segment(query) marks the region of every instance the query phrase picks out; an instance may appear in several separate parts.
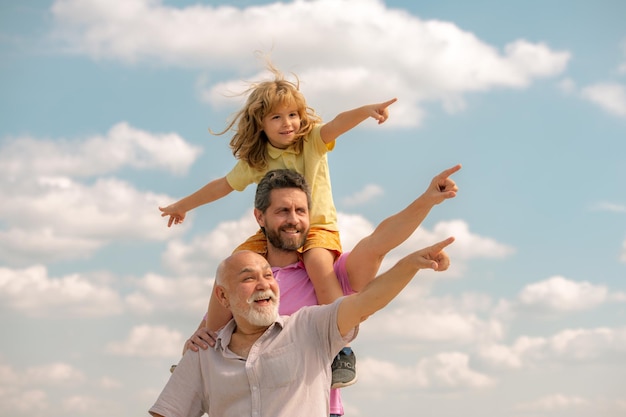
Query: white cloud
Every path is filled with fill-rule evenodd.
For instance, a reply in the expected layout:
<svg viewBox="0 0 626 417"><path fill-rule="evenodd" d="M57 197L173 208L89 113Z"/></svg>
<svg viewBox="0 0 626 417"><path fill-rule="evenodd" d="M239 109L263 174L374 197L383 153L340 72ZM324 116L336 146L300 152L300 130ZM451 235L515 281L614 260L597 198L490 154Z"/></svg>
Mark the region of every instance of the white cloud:
<svg viewBox="0 0 626 417"><path fill-rule="evenodd" d="M460 389L467 388L474 389L492 386L495 382L491 377L473 370L469 365L469 358L466 354L458 352L443 352L433 356L421 359L413 366L401 365L368 357L359 359L359 383L369 387L392 387L397 390L408 387L415 387L439 389Z"/></svg>
<svg viewBox="0 0 626 417"><path fill-rule="evenodd" d="M373 232L375 228L371 222L362 216L357 214L351 214L342 212L338 212L338 224L343 251L345 252L353 249L359 241Z"/></svg>
<svg viewBox="0 0 626 417"><path fill-rule="evenodd" d="M617 213L626 213L626 206L622 204L618 204L604 201L596 204L592 206L592 210L601 211L605 211Z"/></svg>
<svg viewBox="0 0 626 417"><path fill-rule="evenodd" d="M175 172L184 172L197 156L198 150L188 145L177 134L153 135L133 128L123 123L113 127L106 137L93 137L78 141L52 141L21 138L5 141L0 150L0 194L11 195L11 204L0 205L0 220L5 220L11 227L0 231L0 259L10 265L21 266L38 262L85 258L113 240L122 239L161 240L183 232L186 228L168 229L159 214L157 207L173 198L148 192L140 192L127 182L113 178L98 177L93 183L80 183L76 178L104 174L129 166L141 169L148 167L169 169Z"/></svg>
<svg viewBox="0 0 626 417"><path fill-rule="evenodd" d="M179 331L169 329L165 326L159 326L142 325L133 327L127 339L123 341L111 342L105 348L106 352L114 355L147 358L157 358L178 357L181 353L185 338Z"/></svg>
<svg viewBox="0 0 626 417"><path fill-rule="evenodd" d="M200 148L190 145L181 137L175 133L163 134L154 134L135 128L124 122L113 125L105 136L97 135L77 140L46 140L27 137L20 137L11 140L0 149L0 176L16 180L26 175L37 178L56 177L87 177L111 173L126 166L138 169L164 169L177 174L186 173L201 152ZM56 183L61 188L63 183Z"/></svg>
<svg viewBox="0 0 626 417"><path fill-rule="evenodd" d="M361 190L357 192L350 196L346 196L342 201L344 205L349 206L353 206L360 205L369 201L384 194L382 187L374 184L368 184Z"/></svg>
<svg viewBox="0 0 626 417"><path fill-rule="evenodd" d="M420 274L439 277L443 276L452 277L460 277L467 267L467 261L478 258L494 258L498 259L507 257L515 252L514 248L490 238L481 236L470 231L469 225L463 220L439 221L433 228L432 232L421 227L401 245L386 257L381 270L385 270L390 267L402 257L414 251L433 244L450 236L455 236L455 242L446 249L452 261L450 269L443 274L427 271L421 271Z"/></svg>
<svg viewBox="0 0 626 417"><path fill-rule="evenodd" d="M622 244L622 251L620 257L620 261L625 262L626 262L626 240L624 240L624 242Z"/></svg>
<svg viewBox="0 0 626 417"><path fill-rule="evenodd" d="M590 329L569 329L563 330L548 338L523 336L517 338L513 344L509 346L502 344L482 345L478 350L479 356L487 362L498 367L514 369L525 367L542 366L546 364L553 365L557 362L595 361L600 362L621 361L620 357L626 355L626 328L611 328L601 327Z"/></svg>
<svg viewBox="0 0 626 417"><path fill-rule="evenodd" d="M117 389L123 387L124 384L120 381L116 379L108 377L102 377L97 383L100 388L108 390L111 389Z"/></svg>
<svg viewBox="0 0 626 417"><path fill-rule="evenodd" d="M0 219L10 219L11 229L0 232L0 259L10 264L16 265L32 263L35 259L42 260L74 259L84 257L114 240L128 239L161 240L183 232L186 228L167 229L165 222L159 215L158 206L165 201L172 201L171 197L141 192L125 181L111 178L102 178L89 185L82 184L67 178L62 179L63 187L59 187L60 179L34 184L26 177L20 191L12 192L12 204L0 206Z"/></svg>
<svg viewBox="0 0 626 417"><path fill-rule="evenodd" d="M179 275L184 274L202 276L207 276L215 271L219 262L232 253L234 249L257 231L259 227L253 215L251 209L238 220L221 222L218 226L207 234L196 236L191 242L186 243L181 240L174 240L169 242L166 250L162 256L164 264L172 271Z"/></svg>
<svg viewBox="0 0 626 417"><path fill-rule="evenodd" d="M550 340L550 349L556 356L580 360L596 359L611 353L615 353L626 354L626 328L621 328L613 329L602 327L604 328L586 329L570 329L564 330L553 336Z"/></svg>
<svg viewBox="0 0 626 417"><path fill-rule="evenodd" d="M156 311L169 313L174 312L187 312L197 315L198 323L207 307L213 282L207 278L183 276L172 279L153 274L148 274L136 282L136 291L126 296L125 300L130 310L140 314L149 314Z"/></svg>
<svg viewBox="0 0 626 417"><path fill-rule="evenodd" d="M27 369L23 375L24 383L46 385L72 384L73 385L84 382L86 379L83 373L72 366L65 363L58 362Z"/></svg>
<svg viewBox="0 0 626 417"><path fill-rule="evenodd" d="M30 415L34 416L43 415L51 409L50 399L46 390L57 387L62 387L73 389L86 381L85 375L81 371L66 363L56 362L32 367L22 370L17 370L11 365L0 362L0 415L6 416L19 415Z"/></svg>
<svg viewBox="0 0 626 417"><path fill-rule="evenodd" d="M59 235L56 231L48 227L40 230L26 230L15 228L5 231L0 231L0 259L11 265L26 265L35 260L42 261L53 261L71 258L78 259L87 257L105 244L100 240L87 237Z"/></svg>
<svg viewBox="0 0 626 417"><path fill-rule="evenodd" d="M0 415L10 416L13 415L39 415L43 415L44 410L49 410L49 400L46 392L39 389L33 389L23 390L11 385L0 387Z"/></svg>
<svg viewBox="0 0 626 417"><path fill-rule="evenodd" d="M334 113L355 104L373 100L368 86L375 85L384 96L379 100L391 98L402 90L404 97L393 107L398 117L389 120L390 124L418 125L423 117L419 104L427 100L440 102L447 111L454 112L464 107L463 93L474 91L482 91L497 87L522 88L537 78L556 75L564 70L570 57L569 53L552 51L548 46L519 39L506 44L503 51L483 42L473 34L462 30L452 23L433 20L425 21L402 10L388 8L381 0L356 0L326 0L281 2L244 8L196 5L176 9L151 0L134 0L113 4L95 0L57 0L51 8L55 25L54 38L73 52L88 55L95 59L111 59L129 63L154 62L167 65L200 68L237 68L239 73L248 72L253 50L272 51L272 58L280 66L281 62L298 62L296 71L306 82L302 88L312 105ZM205 97L216 98L232 90L228 82L200 94ZM326 49L323 64L307 51L322 46ZM229 39L228 47L214 39ZM319 106L324 97L327 104Z"/></svg>
<svg viewBox="0 0 626 417"><path fill-rule="evenodd" d="M568 94L577 92L577 87L575 81L570 78L566 78L562 80L558 83L558 85L559 89L564 93Z"/></svg>
<svg viewBox="0 0 626 417"><path fill-rule="evenodd" d="M516 408L523 410L540 411L550 411L569 410L583 407L587 407L591 405L591 401L582 397L565 395L560 393L558 394L554 394L542 397L536 400L530 402L517 405Z"/></svg>
<svg viewBox="0 0 626 417"><path fill-rule="evenodd" d="M367 321L367 334L372 334L376 336L387 335L391 337L418 342L443 342L465 344L484 339L491 340L500 339L503 327L496 321L481 318L474 314L470 314L457 311L438 311L434 309L416 307L412 308L397 308L390 311L380 312ZM412 325L419 322L419 326Z"/></svg>
<svg viewBox="0 0 626 417"><path fill-rule="evenodd" d="M597 105L606 111L617 116L626 117L626 86L616 83L600 83L583 88L581 92L582 97Z"/></svg>
<svg viewBox="0 0 626 417"><path fill-rule="evenodd" d="M518 297L519 301L522 306L540 311L559 312L579 311L591 309L605 302L608 297L608 290L605 286L595 285L585 281L581 282L572 281L560 276L555 276L543 281L528 285L522 289Z"/></svg>
<svg viewBox="0 0 626 417"><path fill-rule="evenodd" d="M121 314L123 306L119 295L105 285L95 283L78 274L69 275L59 278L48 277L47 269L43 266L34 266L29 268L13 270L8 268L0 268L0 299L3 305L34 317L98 317Z"/></svg>
<svg viewBox="0 0 626 417"><path fill-rule="evenodd" d="M504 326L499 319L494 318L494 305L488 297L470 294L459 297L438 298L430 296L424 291L416 291L418 287L412 283L388 307L369 318L361 330L359 339L363 339L375 341L382 337L408 341L410 343L452 343L462 345L470 345L474 343L485 343L502 339L504 331ZM419 326L413 325L419 322Z"/></svg>
<svg viewBox="0 0 626 417"><path fill-rule="evenodd" d="M619 66L617 71L621 74L626 74L626 39L625 39L621 42L621 46L622 56L623 61Z"/></svg>

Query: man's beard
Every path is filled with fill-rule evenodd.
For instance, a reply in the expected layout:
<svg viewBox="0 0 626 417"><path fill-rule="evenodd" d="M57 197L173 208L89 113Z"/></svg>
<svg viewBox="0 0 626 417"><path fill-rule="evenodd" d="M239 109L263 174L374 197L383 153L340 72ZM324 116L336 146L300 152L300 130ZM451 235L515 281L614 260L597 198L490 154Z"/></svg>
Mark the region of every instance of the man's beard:
<svg viewBox="0 0 626 417"><path fill-rule="evenodd" d="M294 251L303 247L305 243L308 234L308 230L304 231L300 230L292 225L286 225L277 230L265 228L265 234L268 241L274 248L286 251ZM280 232L282 230L288 230L290 229L294 229L299 231L300 233L285 238Z"/></svg>
<svg viewBox="0 0 626 417"><path fill-rule="evenodd" d="M251 295L244 305L232 305L231 308L234 315L236 313L241 316L252 325L264 327L269 326L278 318L279 302L277 295L272 290L267 290L265 291L258 291ZM260 307L255 306L255 300L265 299L269 298L271 304L270 306Z"/></svg>

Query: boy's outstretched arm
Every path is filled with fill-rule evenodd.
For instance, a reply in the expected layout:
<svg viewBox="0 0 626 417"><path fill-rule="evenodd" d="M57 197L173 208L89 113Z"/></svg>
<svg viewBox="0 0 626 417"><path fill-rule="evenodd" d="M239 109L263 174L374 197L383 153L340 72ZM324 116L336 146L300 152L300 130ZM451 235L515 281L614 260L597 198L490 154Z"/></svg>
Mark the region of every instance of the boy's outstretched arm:
<svg viewBox="0 0 626 417"><path fill-rule="evenodd" d="M320 134L324 143L329 143L333 141L342 134L353 128L368 118L371 117L377 120L379 124L384 123L389 116L389 112L388 107L398 100L394 98L385 102L367 105L340 113L332 120L321 127Z"/></svg>
<svg viewBox="0 0 626 417"><path fill-rule="evenodd" d="M166 207L159 207L162 217L169 216L168 227L171 227L172 224L179 224L183 222L187 212L201 205L209 203L219 199L229 194L233 189L228 182L225 176L210 182L192 194Z"/></svg>
<svg viewBox="0 0 626 417"><path fill-rule="evenodd" d="M356 291L360 291L375 277L380 266L387 253L401 244L409 238L420 225L434 206L448 199L455 197L458 190L457 184L449 177L461 169L461 165L459 164L441 172L432 179L426 191L405 208L399 212L383 220L370 235L362 239L349 254L346 263L346 267L351 287Z"/></svg>
<svg viewBox="0 0 626 417"><path fill-rule="evenodd" d="M340 333L344 336L353 328L368 317L383 308L398 295L413 278L420 269L432 269L436 271L444 271L450 266L450 259L443 249L454 241L453 236L424 249L411 253L400 260L390 269L373 280L360 292L343 298L338 311L337 322Z"/></svg>

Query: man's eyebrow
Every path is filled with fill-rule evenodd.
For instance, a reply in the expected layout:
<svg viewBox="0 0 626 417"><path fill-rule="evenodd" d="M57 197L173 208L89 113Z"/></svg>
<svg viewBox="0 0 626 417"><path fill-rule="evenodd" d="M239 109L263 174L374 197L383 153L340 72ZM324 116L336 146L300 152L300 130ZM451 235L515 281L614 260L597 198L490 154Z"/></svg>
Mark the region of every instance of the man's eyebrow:
<svg viewBox="0 0 626 417"><path fill-rule="evenodd" d="M253 267L243 267L239 272L239 274L241 274L253 272L257 269ZM271 271L271 267L268 262L261 268L264 270L270 269Z"/></svg>

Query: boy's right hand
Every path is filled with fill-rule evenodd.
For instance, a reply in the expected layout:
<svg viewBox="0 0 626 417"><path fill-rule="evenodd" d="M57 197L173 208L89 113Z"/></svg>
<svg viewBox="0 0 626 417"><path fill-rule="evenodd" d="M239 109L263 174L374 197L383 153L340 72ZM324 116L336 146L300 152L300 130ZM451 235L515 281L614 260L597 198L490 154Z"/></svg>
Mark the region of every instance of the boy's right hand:
<svg viewBox="0 0 626 417"><path fill-rule="evenodd" d="M185 218L186 212L177 209L174 204L171 205L164 208L159 206L159 210L162 212L161 216L163 217L170 216L168 223L168 227L171 227L172 224L182 224Z"/></svg>
<svg viewBox="0 0 626 417"><path fill-rule="evenodd" d="M369 105L367 110L370 112L369 116L377 120L378 124L382 124L387 120L389 116L389 112L388 107L397 101L397 97L392 99L381 103Z"/></svg>

